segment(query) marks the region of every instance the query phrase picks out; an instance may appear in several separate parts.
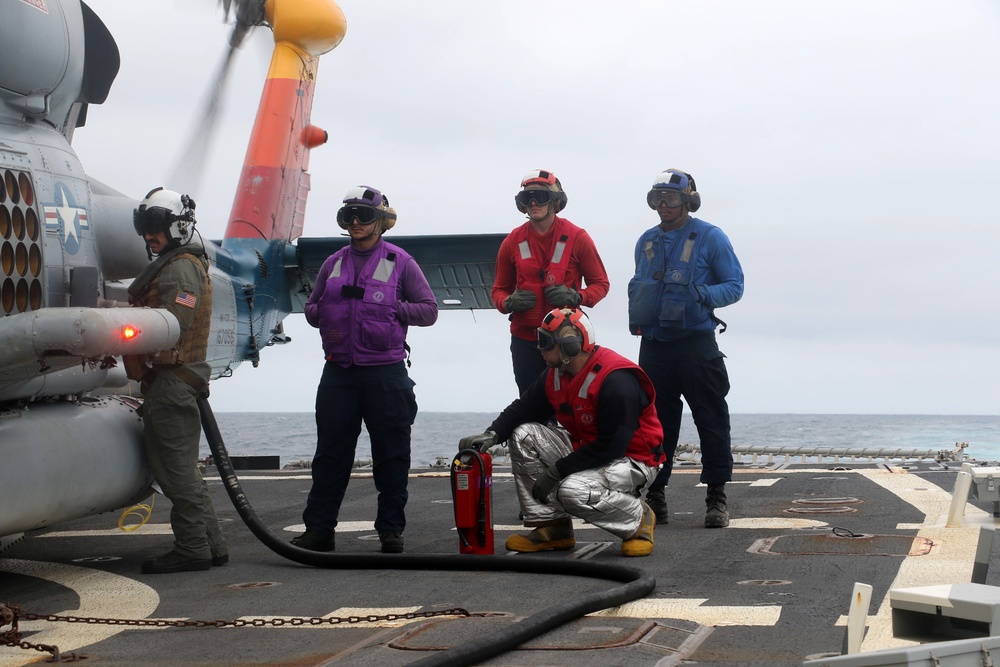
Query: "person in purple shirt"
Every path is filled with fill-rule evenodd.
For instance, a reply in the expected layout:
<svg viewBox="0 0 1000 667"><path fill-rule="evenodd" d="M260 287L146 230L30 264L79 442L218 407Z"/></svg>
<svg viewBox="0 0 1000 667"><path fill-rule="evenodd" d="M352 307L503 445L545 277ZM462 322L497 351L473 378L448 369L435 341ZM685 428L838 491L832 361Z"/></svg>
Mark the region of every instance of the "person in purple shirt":
<svg viewBox="0 0 1000 667"><path fill-rule="evenodd" d="M401 553L404 549L405 510L410 462L411 428L417 412L413 381L408 377L405 341L408 326L430 326L437 320L438 308L434 294L416 261L399 247L382 240L382 234L395 225L396 214L380 191L364 185L349 189L337 214L338 225L349 233L351 244L329 256L322 266L305 307L306 320L320 331L326 362L316 396L317 449L311 466L313 482L303 515L306 531L290 541L294 546L315 551L334 551L339 510L348 484L363 420L371 441L374 481L378 494L375 525L383 553Z"/></svg>

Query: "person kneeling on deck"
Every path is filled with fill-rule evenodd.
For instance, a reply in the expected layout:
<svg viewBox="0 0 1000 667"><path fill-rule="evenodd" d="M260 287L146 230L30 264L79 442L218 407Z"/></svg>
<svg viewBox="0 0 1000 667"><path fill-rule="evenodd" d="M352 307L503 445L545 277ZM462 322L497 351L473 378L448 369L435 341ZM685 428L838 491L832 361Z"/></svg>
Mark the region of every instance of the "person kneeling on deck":
<svg viewBox="0 0 1000 667"><path fill-rule="evenodd" d="M547 313L537 331L538 347L547 367L525 391L496 418L485 433L461 438L458 449L487 450L498 442L508 441L518 499L525 526L533 528L527 535L512 535L506 542L507 550L521 552L569 549L576 545L571 517L577 517L622 538L622 556L645 556L653 552L655 515L640 497L640 491L654 480L661 460L662 430L654 408L654 390L648 377L637 365L608 348L597 346L591 322L581 310L563 307ZM550 426L553 415L562 428Z"/></svg>

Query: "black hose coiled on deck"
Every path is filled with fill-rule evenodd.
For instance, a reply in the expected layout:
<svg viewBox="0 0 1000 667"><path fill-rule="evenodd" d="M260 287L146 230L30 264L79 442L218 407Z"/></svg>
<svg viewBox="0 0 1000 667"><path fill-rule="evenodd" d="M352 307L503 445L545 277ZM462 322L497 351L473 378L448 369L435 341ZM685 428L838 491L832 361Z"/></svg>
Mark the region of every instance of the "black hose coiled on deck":
<svg viewBox="0 0 1000 667"><path fill-rule="evenodd" d="M464 645L445 650L410 664L421 667L461 667L475 664L496 656L564 624L584 615L644 597L655 589L656 582L652 576L636 568L585 561L559 560L521 556L514 558L483 555L337 554L311 551L297 547L271 533L260 520L242 490L231 463L215 418L207 399L199 396L198 401L203 429L215 463L230 499L246 526L266 546L280 556L301 564L332 569L381 569L521 572L525 573L571 575L615 581L623 584L609 590L580 596L546 609L496 632L483 636Z"/></svg>

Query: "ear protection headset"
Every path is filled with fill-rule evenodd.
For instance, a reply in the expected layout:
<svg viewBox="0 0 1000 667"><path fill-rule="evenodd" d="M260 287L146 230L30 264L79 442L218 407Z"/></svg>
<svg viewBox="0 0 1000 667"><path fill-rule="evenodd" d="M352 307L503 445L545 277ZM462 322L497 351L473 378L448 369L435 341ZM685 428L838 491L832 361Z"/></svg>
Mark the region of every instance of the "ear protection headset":
<svg viewBox="0 0 1000 667"><path fill-rule="evenodd" d="M551 201L555 213L561 212L565 207L568 202L568 198L566 194L563 190L559 180L552 172L545 170L534 170L523 178L521 184L522 190L541 189L548 189L551 193ZM515 197L515 204L520 213L527 213L527 208Z"/></svg>
<svg viewBox="0 0 1000 667"><path fill-rule="evenodd" d="M381 230L382 234L395 226L397 218L397 215L394 209L390 206L387 197L383 196L385 206L379 223Z"/></svg>
<svg viewBox="0 0 1000 667"><path fill-rule="evenodd" d="M656 177L652 188L647 194L647 204L652 210L657 208L653 201L653 195L657 190L668 189L680 191L683 203L688 205L689 211L694 212L700 208L701 199L696 187L695 181L689 173L674 169L667 169Z"/></svg>

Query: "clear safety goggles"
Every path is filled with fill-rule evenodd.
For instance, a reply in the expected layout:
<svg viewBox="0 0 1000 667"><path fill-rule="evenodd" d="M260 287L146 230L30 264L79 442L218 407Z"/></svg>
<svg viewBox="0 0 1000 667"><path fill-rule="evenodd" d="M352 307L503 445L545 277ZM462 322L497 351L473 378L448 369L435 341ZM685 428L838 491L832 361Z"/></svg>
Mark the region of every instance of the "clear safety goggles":
<svg viewBox="0 0 1000 667"><path fill-rule="evenodd" d="M664 189L660 190L654 189L650 197L650 200L654 208L658 207L663 204L670 208L674 208L682 206L687 200L686 194L675 190Z"/></svg>
<svg viewBox="0 0 1000 667"><path fill-rule="evenodd" d="M517 203L526 208L533 204L540 206L545 206L552 202L557 193L544 189L533 189L529 190L523 190L517 193L516 197Z"/></svg>

